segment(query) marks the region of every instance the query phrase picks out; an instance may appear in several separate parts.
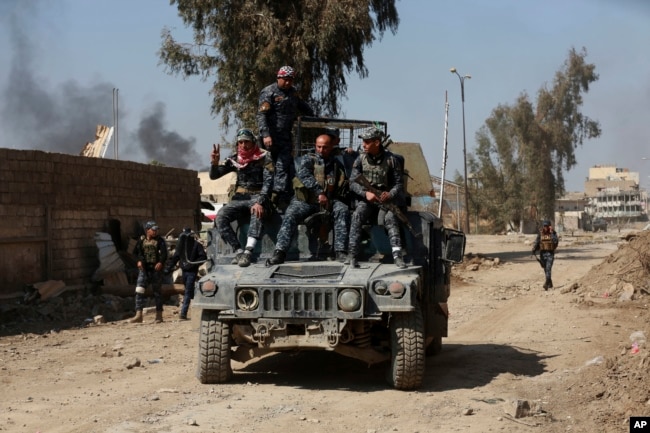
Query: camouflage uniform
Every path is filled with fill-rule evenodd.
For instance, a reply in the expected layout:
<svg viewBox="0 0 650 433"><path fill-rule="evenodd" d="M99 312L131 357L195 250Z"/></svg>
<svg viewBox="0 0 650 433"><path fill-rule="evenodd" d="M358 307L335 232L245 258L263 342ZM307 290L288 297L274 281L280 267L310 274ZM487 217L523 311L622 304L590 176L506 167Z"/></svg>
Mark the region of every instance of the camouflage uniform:
<svg viewBox="0 0 650 433"><path fill-rule="evenodd" d="M403 200L403 167L401 159L388 150L382 148L379 154L375 156L363 153L354 161L350 178L355 179L359 174L363 174L373 186L382 191L388 191L394 204L401 205ZM366 221L375 221L381 208L379 204L366 201L365 196L366 191L364 187L355 182L350 182L350 188L356 199L356 206L351 221L349 243L350 257L358 254L362 224ZM392 211L387 211L384 218L384 226L388 233L390 244L394 249L401 248L401 242L400 227L398 218Z"/></svg>
<svg viewBox="0 0 650 433"><path fill-rule="evenodd" d="M297 176L304 186L306 192L305 197L293 197L283 219L282 225L277 237L276 250L286 252L299 222L321 210L318 200L319 194L326 194L331 206L330 212L334 227L334 251L344 255L347 248L347 241L349 222L349 208L341 199L347 184L344 169L340 162L333 155L324 160L321 155L314 153L303 157Z"/></svg>
<svg viewBox="0 0 650 433"><path fill-rule="evenodd" d="M545 273L545 283L543 287L544 289L553 288L553 285L551 275L552 268L554 261L554 252L558 245L559 241L557 234L550 226L550 221L544 221L542 230L538 233L533 246L533 255L538 249L540 252L540 261ZM544 230L544 227L550 227L549 231Z"/></svg>
<svg viewBox="0 0 650 433"><path fill-rule="evenodd" d="M139 270L136 284L135 307L136 311L142 311L145 304L145 289L151 283L155 301L156 311L162 312L163 308L162 291L163 268L158 271L155 270L155 266L158 262L164 265L167 260L167 248L165 240L162 236L156 236L149 240L146 236L142 236L137 243L133 253L142 264L142 269Z"/></svg>
<svg viewBox="0 0 650 433"><path fill-rule="evenodd" d="M274 166L269 152L265 152L264 158L249 162L245 167L238 169L234 166L232 161L237 159L237 152L228 158L223 165L211 165L209 175L212 180L217 179L228 173L236 171L237 175L234 192L230 202L221 208L217 213L216 224L221 237L232 247L234 251L241 249L241 245L230 223L242 216L250 215L250 220L248 236L259 240L262 233L262 221L251 213L250 209L256 203L264 206L266 214L271 213L271 203L270 199L273 182Z"/></svg>
<svg viewBox="0 0 650 433"><path fill-rule="evenodd" d="M283 196L291 196L292 191L291 182L295 174L295 167L292 154L293 147L292 140L292 132L293 124L299 112L309 116L315 115L312 108L297 95L294 86L287 90L281 89L276 82L262 89L260 94L258 112L256 116L258 125L259 133L262 138L271 136L273 143L270 150L275 166L275 178L273 190Z"/></svg>

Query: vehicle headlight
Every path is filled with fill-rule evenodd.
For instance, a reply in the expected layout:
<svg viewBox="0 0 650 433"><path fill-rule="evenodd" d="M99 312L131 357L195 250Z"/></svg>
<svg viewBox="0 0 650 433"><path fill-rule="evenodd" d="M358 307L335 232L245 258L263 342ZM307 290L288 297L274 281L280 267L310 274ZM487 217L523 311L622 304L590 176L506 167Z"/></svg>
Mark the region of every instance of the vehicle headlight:
<svg viewBox="0 0 650 433"><path fill-rule="evenodd" d="M379 280L381 281L376 281L373 286L373 291L378 295L383 295L387 294L388 288L386 283L387 282Z"/></svg>
<svg viewBox="0 0 650 433"><path fill-rule="evenodd" d="M259 304L259 299L258 294L255 290L249 289L242 289L237 293L236 300L237 307L241 310L246 311L251 311L256 310Z"/></svg>
<svg viewBox="0 0 650 433"><path fill-rule="evenodd" d="M405 285L400 282L393 282L388 286L388 290L390 293L391 297L396 298L401 298L404 294L406 290L406 289Z"/></svg>
<svg viewBox="0 0 650 433"><path fill-rule="evenodd" d="M341 310L345 312L351 312L355 311L359 309L361 305L361 296L359 292L355 290L351 289L345 289L339 292L338 299L338 305Z"/></svg>

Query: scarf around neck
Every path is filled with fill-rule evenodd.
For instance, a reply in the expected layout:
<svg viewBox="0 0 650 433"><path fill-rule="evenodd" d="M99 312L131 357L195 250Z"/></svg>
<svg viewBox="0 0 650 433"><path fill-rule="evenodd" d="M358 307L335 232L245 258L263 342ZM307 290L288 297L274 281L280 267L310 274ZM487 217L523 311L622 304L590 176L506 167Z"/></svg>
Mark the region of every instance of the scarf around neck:
<svg viewBox="0 0 650 433"><path fill-rule="evenodd" d="M265 156L266 152L261 149L256 145L249 150L247 150L240 148L237 149L237 159L231 158L230 159L234 166L238 169L242 169L246 167L250 162L255 161L261 159Z"/></svg>

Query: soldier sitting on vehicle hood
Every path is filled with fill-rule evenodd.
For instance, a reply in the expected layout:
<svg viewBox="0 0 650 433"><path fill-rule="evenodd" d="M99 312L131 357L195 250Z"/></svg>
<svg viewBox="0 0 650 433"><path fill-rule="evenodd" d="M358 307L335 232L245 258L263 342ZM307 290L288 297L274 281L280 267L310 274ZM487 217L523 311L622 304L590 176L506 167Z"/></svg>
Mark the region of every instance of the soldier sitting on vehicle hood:
<svg viewBox="0 0 650 433"><path fill-rule="evenodd" d="M267 260L267 265L275 265L283 263L292 238L300 221L322 210L330 212L334 222L334 247L336 260L343 262L346 257L349 214L348 206L340 199L346 179L344 169L340 161L332 156L334 141L330 135L324 134L317 137L315 147L317 153L307 155L302 159L301 164L297 177L304 186L305 190L304 196L297 193L292 199L285 213L277 238L276 248L272 257Z"/></svg>
<svg viewBox="0 0 650 433"><path fill-rule="evenodd" d="M231 246L236 255L232 262L242 267L250 266L253 251L262 233L262 219L271 213L271 195L273 183L274 167L270 153L260 148L252 131L248 129L240 129L237 134L237 152L225 160L224 165L219 165L220 157L219 145L213 145L213 150L211 154L211 165L209 175L212 180L217 179L228 173L236 171L237 177L234 189L234 193L229 203L222 207L217 214L216 223L221 238ZM231 222L246 214L250 214L250 222L245 250L243 249L234 231L231 226Z"/></svg>
<svg viewBox="0 0 650 433"><path fill-rule="evenodd" d="M363 142L364 153L358 156L353 165L350 185L350 189L358 198L351 222L350 230L348 263L354 267L358 267L358 258L362 223L369 220L376 220L382 203L395 203L402 198L404 188L403 183L403 168L401 159L383 147L384 132L379 128L371 127L358 136ZM400 231L400 223L397 216L392 210L386 210L384 221L384 226L388 233L393 259L396 266L403 268L407 267L402 256L402 243ZM355 181L358 175L363 175L374 189L381 191L380 196Z"/></svg>

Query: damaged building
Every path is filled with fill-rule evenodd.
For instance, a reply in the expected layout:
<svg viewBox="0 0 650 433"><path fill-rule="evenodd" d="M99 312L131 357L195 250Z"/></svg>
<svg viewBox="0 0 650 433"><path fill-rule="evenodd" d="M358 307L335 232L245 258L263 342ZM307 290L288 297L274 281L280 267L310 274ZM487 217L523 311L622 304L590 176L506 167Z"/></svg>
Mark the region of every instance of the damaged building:
<svg viewBox="0 0 650 433"><path fill-rule="evenodd" d="M594 217L604 218L610 220L619 220L634 221L647 220L647 191L640 188L639 173L630 171L626 168L621 168L614 165L601 165L589 168L589 177L585 183L585 194L588 200L585 212Z"/></svg>
<svg viewBox="0 0 650 433"><path fill-rule="evenodd" d="M564 230L591 230L590 225L595 219L604 220L610 223L621 224L648 220L647 208L648 200L647 190L641 188L639 173L613 165L598 165L590 168L588 177L585 182L584 192L567 193L563 198L556 200L556 223L558 228Z"/></svg>

